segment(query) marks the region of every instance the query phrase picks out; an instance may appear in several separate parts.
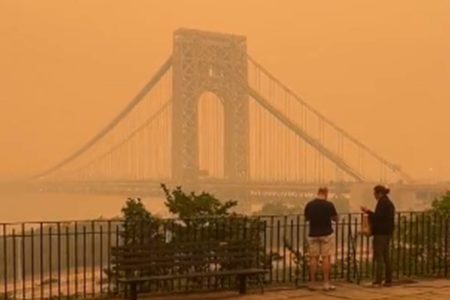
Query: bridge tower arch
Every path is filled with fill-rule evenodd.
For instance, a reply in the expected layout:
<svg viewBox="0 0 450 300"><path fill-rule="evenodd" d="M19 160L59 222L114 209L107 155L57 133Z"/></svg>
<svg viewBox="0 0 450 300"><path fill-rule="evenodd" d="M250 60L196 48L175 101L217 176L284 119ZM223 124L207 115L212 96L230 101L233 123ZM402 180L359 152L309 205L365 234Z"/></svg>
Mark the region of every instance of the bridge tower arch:
<svg viewBox="0 0 450 300"><path fill-rule="evenodd" d="M240 36L214 33L185 29L179 29L174 34L173 58L172 125L172 178L177 181L196 180L199 174L198 123L198 105L199 97L205 92L211 92L221 99L223 104L224 130L224 179L233 182L242 182L248 180L249 172L249 107L248 96L242 84L247 84L248 73L247 64L246 37Z"/></svg>

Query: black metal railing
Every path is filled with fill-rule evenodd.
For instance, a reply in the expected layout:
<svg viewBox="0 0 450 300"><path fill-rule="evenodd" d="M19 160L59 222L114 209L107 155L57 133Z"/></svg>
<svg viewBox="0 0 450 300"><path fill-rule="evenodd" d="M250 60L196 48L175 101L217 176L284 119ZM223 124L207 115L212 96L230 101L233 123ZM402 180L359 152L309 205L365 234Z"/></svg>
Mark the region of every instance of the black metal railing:
<svg viewBox="0 0 450 300"><path fill-rule="evenodd" d="M101 297L113 294L117 285L112 275L111 252L112 247L124 244L124 229L123 222L119 220L96 220L92 221L44 222L15 223L0 224L0 299L94 298ZM394 270L394 275L397 279L415 277L449 277L449 217L425 212L398 213L396 219L396 228L391 245L391 253ZM299 284L308 280L308 264L307 225L302 215L291 215L287 216L263 216L258 218L264 231L261 237L265 267L270 270L265 279L267 284ZM333 264L332 277L336 280L342 280L354 282L372 277L372 242L370 238L361 234L362 218L361 214L349 214L340 216L335 228L335 250L332 258ZM170 241L171 231L180 220L171 219L163 221L158 229ZM204 225L198 232L197 239L208 235L208 226ZM188 235L193 233L186 227L183 234ZM222 226L227 226L224 221Z"/></svg>
<svg viewBox="0 0 450 300"><path fill-rule="evenodd" d="M118 236L121 225L121 221L75 221L73 222L39 222L15 224L2 224L0 239L0 299L39 299L71 296L85 298L107 293L109 282L105 281L108 268L110 264L109 247L119 242Z"/></svg>

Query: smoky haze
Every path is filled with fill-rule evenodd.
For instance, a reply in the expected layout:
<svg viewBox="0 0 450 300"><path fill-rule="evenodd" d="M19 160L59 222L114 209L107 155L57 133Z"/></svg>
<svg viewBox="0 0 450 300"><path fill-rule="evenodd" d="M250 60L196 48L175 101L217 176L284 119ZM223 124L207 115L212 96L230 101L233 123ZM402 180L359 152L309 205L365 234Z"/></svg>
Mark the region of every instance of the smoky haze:
<svg viewBox="0 0 450 300"><path fill-rule="evenodd" d="M88 140L116 115L151 77L172 51L172 35L176 29L183 27L246 35L249 54L319 111L384 157L402 166L404 170L417 179L450 180L450 145L447 121L450 104L450 2L413 0L393 1L271 1L249 0L216 1L204 0L180 1L72 1L43 0L39 1L0 1L0 104L0 179L6 181L23 178L39 172L57 163ZM223 165L210 167L218 176ZM211 164L202 156L199 164ZM206 103L213 96L206 94Z"/></svg>

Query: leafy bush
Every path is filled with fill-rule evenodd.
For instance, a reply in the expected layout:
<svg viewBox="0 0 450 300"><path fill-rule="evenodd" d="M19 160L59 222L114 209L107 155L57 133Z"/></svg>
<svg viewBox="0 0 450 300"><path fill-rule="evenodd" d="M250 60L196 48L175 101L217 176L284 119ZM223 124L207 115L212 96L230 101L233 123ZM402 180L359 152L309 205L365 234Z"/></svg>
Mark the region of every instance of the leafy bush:
<svg viewBox="0 0 450 300"><path fill-rule="evenodd" d="M450 191L448 191L440 197L434 200L432 204L432 210L440 214L448 216L450 213Z"/></svg>
<svg viewBox="0 0 450 300"><path fill-rule="evenodd" d="M151 213L146 210L140 198L133 199L129 197L122 209L123 221L123 229L120 234L124 241L124 244L139 243L149 243L162 242L163 238L159 229L162 223L159 219L152 216Z"/></svg>
<svg viewBox="0 0 450 300"><path fill-rule="evenodd" d="M237 201L227 201L223 203L213 195L204 192L199 194L193 193L186 193L178 186L172 191L163 184L161 186L166 196L165 204L170 213L174 215L176 219L160 219L153 216L145 208L140 199L129 198L122 210L123 220L123 226L121 234L123 245L140 244L147 244L152 247L158 245L184 257L194 255L198 257L205 257L204 261L196 259L195 264L191 264L154 268L142 273L141 275L164 275L172 273L185 274L185 273L206 271L212 266L208 259L213 251L219 262L218 265L221 270L227 270L244 267L234 260L230 260L229 254L219 249L224 244L232 248L245 244L250 247L241 251L253 251L255 258L255 267L264 265L263 255L264 251L261 240L265 230L264 225L258 218L251 218L233 213L230 210L237 205ZM195 248L195 252L191 247L182 247L188 242L208 242L209 246L204 249ZM189 281L201 286L205 278L195 278ZM109 276L122 276L126 274L113 274L116 269L113 265L113 272ZM142 286L141 290L148 290L150 286ZM159 288L168 288L169 286L164 285Z"/></svg>
<svg viewBox="0 0 450 300"><path fill-rule="evenodd" d="M198 195L193 192L187 194L179 187L177 187L171 191L163 183L161 186L166 196L165 206L170 210L168 211L182 220L205 217L223 217L231 215L230 209L237 205L237 201L227 201L223 203L213 195L203 192Z"/></svg>
<svg viewBox="0 0 450 300"><path fill-rule="evenodd" d="M409 275L426 276L438 276L444 274L445 268L450 262L449 256L450 252L449 226L450 208L450 192L447 192L434 201L430 210L406 215L401 215L397 221L396 230L393 237L393 245L392 250L393 264L400 273Z"/></svg>

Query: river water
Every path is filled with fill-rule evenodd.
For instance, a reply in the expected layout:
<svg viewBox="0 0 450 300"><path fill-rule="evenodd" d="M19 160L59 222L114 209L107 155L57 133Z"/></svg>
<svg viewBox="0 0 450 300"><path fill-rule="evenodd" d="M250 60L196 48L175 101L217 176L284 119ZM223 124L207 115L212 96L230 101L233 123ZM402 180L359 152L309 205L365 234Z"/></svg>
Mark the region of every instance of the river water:
<svg viewBox="0 0 450 300"><path fill-rule="evenodd" d="M127 200L127 196L109 195L71 194L53 193L55 194L41 193L10 192L0 194L0 223L35 221L48 221L83 220L102 218L110 218L120 216L122 208ZM164 200L161 198L141 197L146 208L153 214L160 216L167 216L167 211L164 205Z"/></svg>

